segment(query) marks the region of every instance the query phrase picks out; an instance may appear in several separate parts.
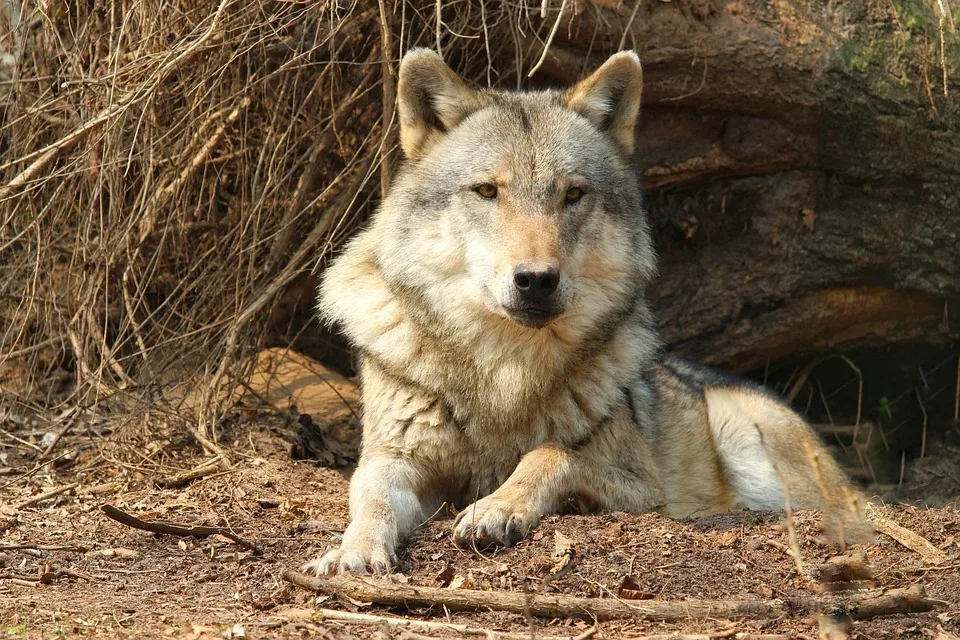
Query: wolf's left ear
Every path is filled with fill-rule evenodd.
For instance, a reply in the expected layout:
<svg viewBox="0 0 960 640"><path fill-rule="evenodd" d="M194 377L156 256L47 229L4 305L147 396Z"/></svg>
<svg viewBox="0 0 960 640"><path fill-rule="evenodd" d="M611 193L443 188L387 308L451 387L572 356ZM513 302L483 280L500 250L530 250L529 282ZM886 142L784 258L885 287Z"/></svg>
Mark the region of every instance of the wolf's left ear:
<svg viewBox="0 0 960 640"><path fill-rule="evenodd" d="M642 91L642 68L638 55L630 50L613 55L596 71L573 87L565 95L565 103L568 108L575 110L592 122L601 130L610 134L626 155L632 154L634 149L634 133L639 111Z"/></svg>
<svg viewBox="0 0 960 640"><path fill-rule="evenodd" d="M400 121L400 140L402 149L407 157L414 160L420 157L437 138L454 127L469 115L483 106L484 102L482 94L468 87L454 71L449 68L435 52L427 49L411 49L403 58L399 71L398 94L398 110Z"/></svg>

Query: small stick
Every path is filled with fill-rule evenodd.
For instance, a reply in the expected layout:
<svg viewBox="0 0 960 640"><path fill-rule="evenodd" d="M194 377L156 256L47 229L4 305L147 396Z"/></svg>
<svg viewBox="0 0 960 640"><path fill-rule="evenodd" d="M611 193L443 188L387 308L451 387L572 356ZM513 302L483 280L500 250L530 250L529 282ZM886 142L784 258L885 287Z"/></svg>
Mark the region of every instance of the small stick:
<svg viewBox="0 0 960 640"><path fill-rule="evenodd" d="M392 11L389 18L384 0L379 0L382 63L381 63L383 122L382 128L383 134L383 140L380 148L381 162L380 166L381 188L381 198L385 198L391 181L392 174L390 160L390 153L392 148L394 111L394 106L396 102L396 91L391 59L393 53L391 23Z"/></svg>
<svg viewBox="0 0 960 640"><path fill-rule="evenodd" d="M567 4L567 0L562 0L557 18L549 34L540 57L536 63L527 74L528 78L532 77L537 71L546 59L552 43L564 14Z"/></svg>
<svg viewBox="0 0 960 640"><path fill-rule="evenodd" d="M948 558L947 554L918 534L898 524L875 507L868 505L868 515L874 523L878 531L890 537L903 546L919 554L930 564L943 564Z"/></svg>
<svg viewBox="0 0 960 640"><path fill-rule="evenodd" d="M697 634L661 634L645 636L631 636L632 640L718 640L735 636L740 640L786 640L786 636L775 634L759 634L743 633L737 634L733 631L725 631L720 632Z"/></svg>
<svg viewBox="0 0 960 640"><path fill-rule="evenodd" d="M16 483L37 473L39 470L48 465L59 460L73 452L69 451L63 453L55 458L36 464L33 469L17 477L1 486L0 485L0 490L6 489Z"/></svg>
<svg viewBox="0 0 960 640"><path fill-rule="evenodd" d="M178 474L159 479L156 483L160 488L180 488L188 484L193 481L219 469L223 465L223 460L222 456L218 455L211 460L191 470Z"/></svg>
<svg viewBox="0 0 960 640"><path fill-rule="evenodd" d="M76 482L53 489L20 503L16 508L19 510L42 502L79 487L79 483Z"/></svg>
<svg viewBox="0 0 960 640"><path fill-rule="evenodd" d="M97 578L87 573L70 569L61 569L55 573L55 577L66 576L84 580L85 581L92 582L97 580Z"/></svg>
<svg viewBox="0 0 960 640"><path fill-rule="evenodd" d="M327 609L318 609L312 612L312 617L319 620L328 620L351 624L367 624L386 625L394 628L426 632L433 631L440 632L445 631L467 636L481 636L497 640L529 640L529 634L518 634L503 632L460 624L409 619L401 617L385 616ZM538 640L561 640L558 638L542 637ZM596 633L596 627L592 627L593 633Z"/></svg>
<svg viewBox="0 0 960 640"><path fill-rule="evenodd" d="M759 424L755 424L761 447L769 460L773 469L779 480L782 488L785 508L785 521L788 534L789 550L789 555L793 558L797 574L802 577L806 577L804 570L801 551L793 519L793 512L789 487L784 476L767 448L763 434Z"/></svg>
<svg viewBox="0 0 960 640"><path fill-rule="evenodd" d="M899 478L898 488L902 488L904 480L905 466L905 449L901 449L900 473Z"/></svg>
<svg viewBox="0 0 960 640"><path fill-rule="evenodd" d="M25 446L38 452L42 452L42 449L38 446L28 441L24 440L20 438L14 434L7 431L3 429L0 429L0 433L21 444Z"/></svg>
<svg viewBox="0 0 960 640"><path fill-rule="evenodd" d="M856 374L858 378L858 392L857 415L855 425L859 427L862 414L863 386L864 385L862 372L850 359L845 356L837 354L833 354L828 356L814 360L801 370L796 382L790 389L785 396L788 402L792 402L799 393L808 378L814 369L822 363L826 361L834 358L843 360Z"/></svg>
<svg viewBox="0 0 960 640"><path fill-rule="evenodd" d="M954 422L960 422L960 356L958 356L957 372L956 379L955 403L954 416Z"/></svg>
<svg viewBox="0 0 960 640"><path fill-rule="evenodd" d="M921 440L921 444L920 459L924 459L925 455L927 436L928 416L918 388L915 388L915 394L922 413L923 418Z"/></svg>
<svg viewBox="0 0 960 640"><path fill-rule="evenodd" d="M460 635L482 635L490 640L531 640L531 634L520 635L484 629L468 628ZM714 636L699 636L668 635L664 636L631 636L632 640L715 640ZM535 640L587 640L598 633L599 628L595 626L576 636L537 636ZM402 631L400 636L401 640L441 640L447 636L438 636L424 635L408 631ZM749 638L745 640L753 640Z"/></svg>
<svg viewBox="0 0 960 640"><path fill-rule="evenodd" d="M485 610L504 611L541 617L574 617L588 620L635 619L670 622L700 619L763 619L805 616L813 612L842 610L859 619L893 614L934 610L937 602L927 599L922 585L837 598L758 601L743 601L693 600L671 601L652 600L630 603L614 598L593 598L541 593L461 590L403 585L382 581L377 582L344 576L325 578L314 577L287 569L281 573L284 579L296 585L329 594L335 594L366 602L410 608L417 607L445 607L451 610Z"/></svg>
<svg viewBox="0 0 960 640"><path fill-rule="evenodd" d="M226 528L222 527L183 524L161 521L146 521L108 504L103 504L101 509L108 517L127 526L138 529L155 533L200 539L206 538L212 535L221 535L231 540L239 546L252 551L256 555L262 555L262 549L254 543L246 540Z"/></svg>
<svg viewBox="0 0 960 640"><path fill-rule="evenodd" d="M31 581L18 578L13 578L9 580L13 584L21 586L34 587L38 587L41 583L38 581Z"/></svg>
<svg viewBox="0 0 960 640"><path fill-rule="evenodd" d="M55 545L31 544L0 544L0 551L19 550L59 551L66 551L80 553L85 553L89 550L85 547L79 546Z"/></svg>
<svg viewBox="0 0 960 640"><path fill-rule="evenodd" d="M56 434L54 438L37 459L42 460L50 455L60 441L73 427L79 415L78 407L72 407L65 412L60 416L61 420L65 421L64 425Z"/></svg>

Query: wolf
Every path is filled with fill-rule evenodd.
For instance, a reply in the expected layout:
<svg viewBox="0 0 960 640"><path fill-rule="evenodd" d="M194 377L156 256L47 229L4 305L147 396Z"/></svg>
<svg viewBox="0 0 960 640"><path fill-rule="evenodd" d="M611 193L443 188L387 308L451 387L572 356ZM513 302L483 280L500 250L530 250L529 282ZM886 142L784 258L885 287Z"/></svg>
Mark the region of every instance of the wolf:
<svg viewBox="0 0 960 640"><path fill-rule="evenodd" d="M404 163L369 226L356 236L323 274L318 306L325 319L340 326L358 354L363 410L362 453L349 487L350 518L340 546L303 566L316 574L390 572L405 535L447 505L460 510L453 524L453 541L467 547L509 546L526 537L544 515L566 509L642 512L656 510L677 518L739 509L782 509L788 496L794 507L827 508L854 495L854 490L803 419L764 389L664 354L646 293L657 274L657 261L632 159L642 86L642 67L635 52L619 52L578 84L565 90L505 92L472 88L428 49L408 51L400 64L397 103Z"/></svg>

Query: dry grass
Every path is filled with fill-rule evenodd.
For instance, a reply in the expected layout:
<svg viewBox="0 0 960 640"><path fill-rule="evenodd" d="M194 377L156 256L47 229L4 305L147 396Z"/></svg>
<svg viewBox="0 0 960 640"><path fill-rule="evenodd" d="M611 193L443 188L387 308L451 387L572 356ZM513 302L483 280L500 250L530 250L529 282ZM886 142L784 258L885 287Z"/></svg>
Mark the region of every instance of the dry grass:
<svg viewBox="0 0 960 640"><path fill-rule="evenodd" d="M286 293L320 269L325 258L361 224L385 188L396 160L394 130L395 69L401 52L413 46L432 46L462 73L483 85L517 87L544 63L546 46L578 38L577 56L568 48L553 61L574 78L582 65L634 43L632 31L640 5L607 0L358 0L350 4L281 0L119 0L110 4L14 0L0 4L0 406L23 421L38 415L55 430L69 427L79 414L149 415L187 431L215 452L220 424L235 396L222 391L244 375L251 354L262 345ZM940 28L953 31L949 1L941 0Z"/></svg>
<svg viewBox="0 0 960 640"><path fill-rule="evenodd" d="M366 0L352 4L219 0L192 2L125 0L113 3L28 3L4 17L5 80L0 86L0 387L11 412L55 416L71 406L130 414L148 410L187 428L209 448L215 448L218 421L226 412L221 391L245 366L266 335L272 310L292 282L313 271L364 219L389 176L395 137L381 136L383 113L391 119L395 71L400 52L414 45L437 46L457 69L483 83L515 85L540 56L546 36L555 31L560 5L499 2L414 3ZM173 404L178 384L201 390L202 402L194 413ZM592 7L578 2L563 10L569 15Z"/></svg>

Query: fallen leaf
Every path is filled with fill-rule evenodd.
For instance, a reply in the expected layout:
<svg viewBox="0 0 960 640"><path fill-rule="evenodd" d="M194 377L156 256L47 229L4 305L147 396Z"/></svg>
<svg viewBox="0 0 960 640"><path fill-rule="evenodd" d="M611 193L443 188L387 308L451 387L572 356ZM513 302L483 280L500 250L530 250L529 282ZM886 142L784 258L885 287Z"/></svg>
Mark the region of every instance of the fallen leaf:
<svg viewBox="0 0 960 640"><path fill-rule="evenodd" d="M349 610L356 613L359 609L367 607L371 605L371 602L364 602L350 597L343 594L337 594L337 597L344 606Z"/></svg>
<svg viewBox="0 0 960 640"><path fill-rule="evenodd" d="M303 499L293 499L285 498L280 500L279 511L282 516L289 518L304 518L307 514L307 502Z"/></svg>
<svg viewBox="0 0 960 640"><path fill-rule="evenodd" d="M554 562L550 557L543 555L536 555L529 560L530 564L534 567L537 572L541 572L548 571L553 566Z"/></svg>
<svg viewBox="0 0 960 640"><path fill-rule="evenodd" d="M462 589L471 590L475 588L472 574L468 572L467 576L460 575L454 578L450 583L447 588L452 589Z"/></svg>
<svg viewBox="0 0 960 640"><path fill-rule="evenodd" d="M554 535L555 539L555 544L554 555L557 557L574 553L574 546L571 539L560 531L556 531Z"/></svg>
<svg viewBox="0 0 960 640"><path fill-rule="evenodd" d="M307 533L330 530L330 526L326 522L313 518L308 518L297 525L293 533Z"/></svg>
<svg viewBox="0 0 960 640"><path fill-rule="evenodd" d="M111 558L115 557L120 559L129 560L135 560L139 559L141 555L139 551L123 548L109 548L105 549L95 550L89 552L88 555L99 557Z"/></svg>
<svg viewBox="0 0 960 640"><path fill-rule="evenodd" d="M618 597L629 600L645 600L654 599L654 595L641 590L635 578L631 576L625 576L622 580L618 590Z"/></svg>
<svg viewBox="0 0 960 640"><path fill-rule="evenodd" d="M216 629L204 625L198 624L192 624L191 629L194 636L199 638L207 634L212 634L216 633Z"/></svg>
<svg viewBox="0 0 960 640"><path fill-rule="evenodd" d="M443 569L435 576L434 581L441 587L448 587L451 583L455 576L455 572L452 566L448 562Z"/></svg>
<svg viewBox="0 0 960 640"><path fill-rule="evenodd" d="M936 634L932 640L960 640L960 637L945 630L939 625L937 625Z"/></svg>
<svg viewBox="0 0 960 640"><path fill-rule="evenodd" d="M738 539L738 533L734 530L730 530L719 534L716 538L716 543L719 548L728 548L733 546Z"/></svg>
<svg viewBox="0 0 960 640"><path fill-rule="evenodd" d="M246 635L244 627L238 623L232 626L223 636L228 639L241 638L246 638Z"/></svg>

